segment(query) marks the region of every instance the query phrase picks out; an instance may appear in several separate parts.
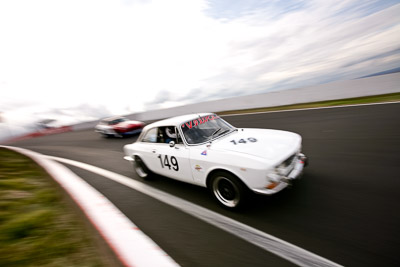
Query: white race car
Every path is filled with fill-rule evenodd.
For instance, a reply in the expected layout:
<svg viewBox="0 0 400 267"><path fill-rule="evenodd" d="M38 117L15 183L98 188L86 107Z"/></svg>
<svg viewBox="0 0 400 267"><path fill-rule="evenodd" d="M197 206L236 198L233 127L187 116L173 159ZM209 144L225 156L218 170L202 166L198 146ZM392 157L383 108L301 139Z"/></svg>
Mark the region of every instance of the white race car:
<svg viewBox="0 0 400 267"><path fill-rule="evenodd" d="M95 132L99 133L105 137L111 137L113 136L118 137L122 137L137 134L141 132L144 126L144 123L140 121L136 121L130 120L124 117L116 116L118 117L112 117L101 120L95 127Z"/></svg>
<svg viewBox="0 0 400 267"><path fill-rule="evenodd" d="M307 162L306 156L301 153L302 139L300 135L288 131L246 128L242 129L235 128L217 115L210 113L201 113L176 117L156 122L146 126L136 142L124 146L125 159L133 162L134 168L138 176L145 179L151 177L154 173L178 180L209 188L216 200L225 208L234 209L241 207L245 203L249 192L254 192L258 194L270 195L278 192L287 187L291 180L298 178Z"/></svg>

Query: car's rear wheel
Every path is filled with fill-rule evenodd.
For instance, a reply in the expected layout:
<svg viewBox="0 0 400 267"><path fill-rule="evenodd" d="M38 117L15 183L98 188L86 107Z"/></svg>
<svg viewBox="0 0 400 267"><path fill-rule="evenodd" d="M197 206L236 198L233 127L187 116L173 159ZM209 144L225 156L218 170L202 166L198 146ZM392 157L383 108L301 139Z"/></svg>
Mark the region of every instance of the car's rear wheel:
<svg viewBox="0 0 400 267"><path fill-rule="evenodd" d="M228 209L237 209L243 207L247 194L245 186L233 175L227 172L217 172L212 176L210 185L210 189L215 199L224 207Z"/></svg>
<svg viewBox="0 0 400 267"><path fill-rule="evenodd" d="M139 156L135 156L134 159L135 159L133 163L134 169L138 176L142 178L143 179L149 179L152 177L152 173L151 172L147 167L140 157Z"/></svg>

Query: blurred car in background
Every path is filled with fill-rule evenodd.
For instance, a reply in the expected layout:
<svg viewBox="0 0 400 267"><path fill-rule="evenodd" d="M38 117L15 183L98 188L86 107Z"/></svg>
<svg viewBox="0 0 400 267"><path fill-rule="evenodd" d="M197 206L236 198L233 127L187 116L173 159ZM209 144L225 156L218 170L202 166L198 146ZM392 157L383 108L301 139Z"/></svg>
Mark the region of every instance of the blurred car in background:
<svg viewBox="0 0 400 267"><path fill-rule="evenodd" d="M128 118L117 116L119 117L112 117L101 120L95 127L95 132L99 133L104 137L121 137L128 136L140 133L145 125L143 122L139 121L129 120Z"/></svg>

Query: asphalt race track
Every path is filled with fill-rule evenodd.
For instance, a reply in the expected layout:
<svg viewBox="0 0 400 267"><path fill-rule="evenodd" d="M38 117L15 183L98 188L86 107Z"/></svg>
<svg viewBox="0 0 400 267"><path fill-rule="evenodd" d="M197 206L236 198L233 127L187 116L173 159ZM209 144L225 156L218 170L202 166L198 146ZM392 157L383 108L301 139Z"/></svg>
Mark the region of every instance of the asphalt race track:
<svg viewBox="0 0 400 267"><path fill-rule="evenodd" d="M272 197L255 196L247 210L237 213L224 210L213 200L206 189L159 177L153 181L144 183L219 213L307 250L341 265L350 266L400 266L400 214L399 210L400 196L400 103L391 104L268 113L223 117L237 127L282 129L297 132L303 136L303 150L311 161L302 179L289 188ZM162 248L181 266L294 266L290 262L161 202L118 183L84 170L66 165L73 171L111 200L117 207ZM130 163L122 159L124 145L135 141L136 137L121 139L104 139L92 130L86 130L43 137L17 142L10 145L26 148L41 153L75 160L96 166L142 181L134 172Z"/></svg>

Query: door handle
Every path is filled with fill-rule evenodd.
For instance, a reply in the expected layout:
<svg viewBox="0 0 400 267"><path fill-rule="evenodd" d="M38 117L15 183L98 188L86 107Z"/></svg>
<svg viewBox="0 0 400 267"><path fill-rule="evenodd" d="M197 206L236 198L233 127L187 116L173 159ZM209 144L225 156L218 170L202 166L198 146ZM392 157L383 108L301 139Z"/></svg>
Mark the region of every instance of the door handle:
<svg viewBox="0 0 400 267"><path fill-rule="evenodd" d="M156 153L156 150L154 149L153 148L152 153Z"/></svg>

